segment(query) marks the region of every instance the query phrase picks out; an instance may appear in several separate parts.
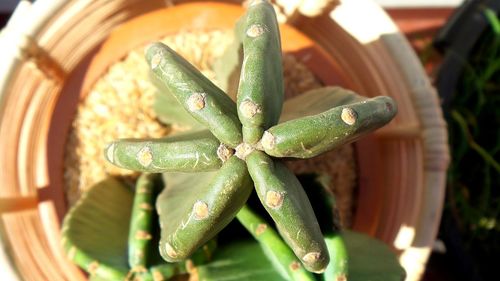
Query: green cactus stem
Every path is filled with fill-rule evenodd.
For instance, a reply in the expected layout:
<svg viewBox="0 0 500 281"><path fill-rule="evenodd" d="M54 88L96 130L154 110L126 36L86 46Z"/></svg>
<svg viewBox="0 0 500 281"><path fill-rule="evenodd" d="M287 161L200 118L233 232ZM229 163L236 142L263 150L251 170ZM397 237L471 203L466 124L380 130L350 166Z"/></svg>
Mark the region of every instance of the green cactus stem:
<svg viewBox="0 0 500 281"><path fill-rule="evenodd" d="M237 28L245 34L240 34L243 46L243 60L237 97L238 115L243 127L243 139L245 143L254 144L261 138L264 130L274 125L279 121L284 97L281 45L278 25L273 7L268 2L262 1L250 5L246 14L240 21L241 27Z"/></svg>
<svg viewBox="0 0 500 281"><path fill-rule="evenodd" d="M237 213L237 218L241 224L245 227L260 244L266 255L284 278L295 281L314 281L315 279L313 275L302 267L301 263L275 230L265 220L260 217L247 206L245 206Z"/></svg>
<svg viewBox="0 0 500 281"><path fill-rule="evenodd" d="M195 119L209 128L214 135L225 144L230 146L235 147L242 142L241 125L238 119L235 103L221 90L192 65L174 51L167 46L161 43L154 43L146 49L146 58L153 73L176 98Z"/></svg>
<svg viewBox="0 0 500 281"><path fill-rule="evenodd" d="M160 252L163 258L170 262L180 261L189 257L201 246L211 239L231 221L242 206L247 200L252 190L251 180L248 174L245 162L234 156L224 163L220 170L214 173L208 173L194 177L190 175L186 176L171 174L167 174L166 187L157 200L157 209L159 213L162 236L160 244Z"/></svg>
<svg viewBox="0 0 500 281"><path fill-rule="evenodd" d="M257 193L261 202L274 221L283 238L308 270L318 273L324 271L329 261L329 257L327 248L324 242L320 228L309 200L300 183L292 172L286 168L284 164L279 161L274 161L264 153L260 151L254 151L247 158L248 169L254 182Z"/></svg>
<svg viewBox="0 0 500 281"><path fill-rule="evenodd" d="M220 143L210 132L205 130L197 132L184 134L170 137L163 139L151 139L147 140L127 139L118 140L109 144L105 150L105 155L108 161L116 166L128 169L152 173L157 173L169 171L179 172L188 171L206 171L215 170L221 167L223 162L233 154L233 150Z"/></svg>
<svg viewBox="0 0 500 281"><path fill-rule="evenodd" d="M133 272L147 272L147 257L152 256L149 252L151 247L150 244L153 237L153 223L154 201L156 198L157 191L155 187L158 186L157 181L162 178L158 174L142 174L137 180L132 210L128 242L128 251L129 265Z"/></svg>

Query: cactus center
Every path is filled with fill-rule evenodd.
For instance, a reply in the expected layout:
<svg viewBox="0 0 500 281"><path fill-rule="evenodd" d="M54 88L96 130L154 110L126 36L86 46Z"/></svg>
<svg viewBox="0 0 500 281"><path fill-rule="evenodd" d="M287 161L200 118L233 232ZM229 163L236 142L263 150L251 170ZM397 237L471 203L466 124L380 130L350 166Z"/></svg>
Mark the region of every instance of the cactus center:
<svg viewBox="0 0 500 281"><path fill-rule="evenodd" d="M205 106L205 100L206 94L202 93L194 93L188 98L187 103L187 104L189 111L197 111L203 109Z"/></svg>
<svg viewBox="0 0 500 281"><path fill-rule="evenodd" d="M351 108L343 108L341 114L341 118L345 123L349 125L353 125L356 121L357 117L357 113Z"/></svg>
<svg viewBox="0 0 500 281"><path fill-rule="evenodd" d="M254 38L259 36L263 34L266 31L264 26L257 24L255 24L251 26L250 27L246 32L247 36Z"/></svg>
<svg viewBox="0 0 500 281"><path fill-rule="evenodd" d="M279 209L282 205L284 200L285 194L284 192L279 192L271 190L272 191L268 191L266 194L265 202L268 207L275 209Z"/></svg>
<svg viewBox="0 0 500 281"><path fill-rule="evenodd" d="M140 164L144 167L148 167L151 163L153 159L153 156L150 147L146 146L145 145L137 154L137 159Z"/></svg>
<svg viewBox="0 0 500 281"><path fill-rule="evenodd" d="M208 217L209 215L208 205L204 202L200 201L197 201L194 205L193 207L193 211L195 219L198 220L202 220Z"/></svg>

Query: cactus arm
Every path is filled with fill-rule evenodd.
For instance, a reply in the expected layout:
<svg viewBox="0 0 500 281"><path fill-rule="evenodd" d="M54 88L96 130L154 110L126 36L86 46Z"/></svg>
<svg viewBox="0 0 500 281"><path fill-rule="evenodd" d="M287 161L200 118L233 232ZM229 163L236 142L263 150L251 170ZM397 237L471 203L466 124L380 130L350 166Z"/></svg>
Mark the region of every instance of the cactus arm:
<svg viewBox="0 0 500 281"><path fill-rule="evenodd" d="M104 154L109 162L119 167L139 171L154 173L169 171L187 171L191 172L213 170L220 168L224 160L232 154L232 150L222 145L209 131L201 131L160 139L141 140L131 139L126 139L114 141L107 146Z"/></svg>
<svg viewBox="0 0 500 281"><path fill-rule="evenodd" d="M304 117L279 124L267 130L264 134L261 143L266 153L271 156L280 157L311 158L339 146L356 140L362 136L381 127L389 122L395 115L397 111L395 102L389 97L381 96L362 101L348 104L336 107L322 113L316 115Z"/></svg>
<svg viewBox="0 0 500 281"><path fill-rule="evenodd" d="M202 124L208 127L215 136L222 142L230 146L234 147L242 142L241 125L238 118L234 102L221 90L193 66L174 51L162 43L154 43L147 48L146 53L146 58L151 68L153 73L195 119Z"/></svg>
<svg viewBox="0 0 500 281"><path fill-rule="evenodd" d="M159 174L143 174L137 179L135 194L133 203L128 241L129 246L128 251L129 266L133 272L145 272L146 270L148 260L146 258L150 256L149 249L153 235L152 230L154 206L154 202L158 181L161 179Z"/></svg>
<svg viewBox="0 0 500 281"><path fill-rule="evenodd" d="M281 235L294 252L296 256L300 259L306 269L313 272L322 272L328 263L329 259L328 253L319 225L307 196L294 174L289 171L284 164L278 161L274 161L264 153L260 151L253 151L246 159L249 172L254 182L256 191L262 204L274 220Z"/></svg>
<svg viewBox="0 0 500 281"><path fill-rule="evenodd" d="M255 144L261 137L265 129L277 124L281 112L284 96L283 76L280 38L278 25L273 7L266 1L255 1L248 9L241 22L241 30L244 34L240 35L243 39L243 60L237 99L239 118L243 126L243 137L245 142L249 144Z"/></svg>
<svg viewBox="0 0 500 281"><path fill-rule="evenodd" d="M247 206L246 205L237 213L237 218L239 221L251 234L259 243L267 256L285 279L289 279L295 281L314 281L315 279L312 274L303 268L291 249L286 244L272 227L268 225L266 221L260 217Z"/></svg>
<svg viewBox="0 0 500 281"><path fill-rule="evenodd" d="M233 156L223 164L220 170L214 173L194 174L185 175L179 174L167 176L166 186L157 200L157 207L160 217L161 234L160 253L165 260L173 262L185 259L206 242L212 238L230 222L236 215L240 208L244 205L252 190L251 180L248 174L245 162Z"/></svg>

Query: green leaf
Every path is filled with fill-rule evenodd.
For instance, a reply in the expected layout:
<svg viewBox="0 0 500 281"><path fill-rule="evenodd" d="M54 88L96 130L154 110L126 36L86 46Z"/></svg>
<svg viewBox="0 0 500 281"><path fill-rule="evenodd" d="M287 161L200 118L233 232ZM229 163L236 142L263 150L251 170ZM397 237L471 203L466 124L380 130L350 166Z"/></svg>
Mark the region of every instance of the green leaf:
<svg viewBox="0 0 500 281"><path fill-rule="evenodd" d="M127 248L129 224L133 199L133 193L121 182L113 178L109 178L97 184L87 192L67 215L63 223L63 243L69 258L82 268L108 280L120 280L124 278L129 270L127 256Z"/></svg>
<svg viewBox="0 0 500 281"><path fill-rule="evenodd" d="M166 261L178 261L188 258L194 251L216 235L221 230L234 218L239 210L246 202L253 188L245 162L232 155L218 171L213 173L165 174L166 186L158 198L157 207L160 217L161 235L160 252Z"/></svg>
<svg viewBox="0 0 500 281"><path fill-rule="evenodd" d="M399 263L397 257L393 251L384 243L367 235L351 231L343 231L342 235L344 239L349 255L349 272L348 281L399 281L404 280L405 272ZM328 267L324 275L323 281L333 281L336 279L330 279L332 267ZM333 236L326 236L326 244L331 247L334 240ZM335 255L332 251L332 256Z"/></svg>
<svg viewBox="0 0 500 281"><path fill-rule="evenodd" d="M280 118L280 123L291 120L307 116L317 115L334 107L344 104L355 102L363 99L362 97L354 92L338 87L329 86L317 89L310 90L302 94L289 99L284 102L282 114Z"/></svg>
<svg viewBox="0 0 500 281"><path fill-rule="evenodd" d="M161 122L165 124L170 125L174 124L183 127L189 128L195 130L206 128L189 114L184 108L163 84L159 82L155 75L150 75L150 79L153 83L157 89L157 91L155 94L155 101L153 105L153 109L156 114Z"/></svg>
<svg viewBox="0 0 500 281"><path fill-rule="evenodd" d="M273 266L271 262L267 259L262 249L256 241L239 241L224 247L217 251L214 257L214 261L205 265L197 267L198 280L211 281L253 281L257 280L274 281L289 281L283 278Z"/></svg>

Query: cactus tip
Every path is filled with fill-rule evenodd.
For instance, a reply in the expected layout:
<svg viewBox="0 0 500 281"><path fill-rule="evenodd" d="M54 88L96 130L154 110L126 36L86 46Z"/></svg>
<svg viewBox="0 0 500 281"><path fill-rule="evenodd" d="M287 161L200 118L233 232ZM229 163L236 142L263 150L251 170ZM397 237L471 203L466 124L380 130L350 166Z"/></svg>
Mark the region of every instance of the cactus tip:
<svg viewBox="0 0 500 281"><path fill-rule="evenodd" d="M322 257L321 253L319 252L309 252L302 257L303 262L307 265L312 265L318 262L319 262ZM321 273L325 271L326 269L326 267L325 267L318 270L314 269L313 272L317 273Z"/></svg>
<svg viewBox="0 0 500 281"><path fill-rule="evenodd" d="M114 156L115 144L114 142L109 144L108 145L105 149L105 151L106 157L109 162L114 163Z"/></svg>
<svg viewBox="0 0 500 281"><path fill-rule="evenodd" d="M167 242L164 246L166 254L170 257L174 259L177 258L178 255L176 251L172 246L172 245Z"/></svg>
<svg viewBox="0 0 500 281"><path fill-rule="evenodd" d="M163 56L161 52L159 51L152 56L150 63L151 69L153 69L153 70L157 68L161 62Z"/></svg>
<svg viewBox="0 0 500 281"><path fill-rule="evenodd" d="M341 114L341 118L346 124L351 125L355 124L355 123L357 119L357 113L351 108L350 108L346 107L348 108L343 108Z"/></svg>

